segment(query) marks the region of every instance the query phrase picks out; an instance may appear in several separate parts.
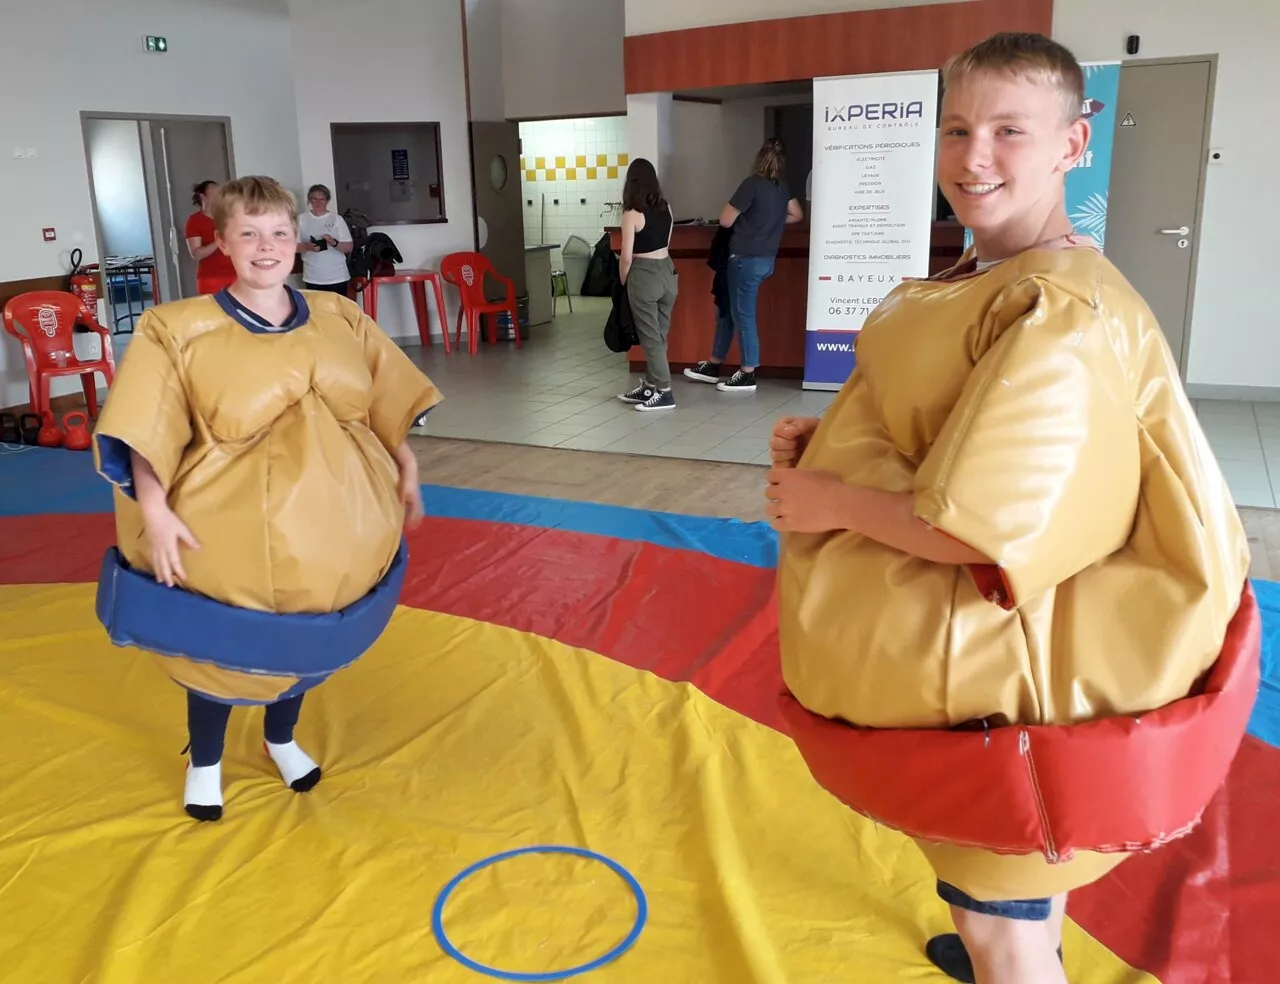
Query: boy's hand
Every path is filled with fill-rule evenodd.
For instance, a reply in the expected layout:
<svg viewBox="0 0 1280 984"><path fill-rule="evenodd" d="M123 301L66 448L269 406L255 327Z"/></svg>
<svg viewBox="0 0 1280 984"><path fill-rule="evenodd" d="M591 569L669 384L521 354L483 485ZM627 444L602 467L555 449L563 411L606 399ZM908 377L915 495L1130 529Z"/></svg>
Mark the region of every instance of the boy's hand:
<svg viewBox="0 0 1280 984"><path fill-rule="evenodd" d="M828 472L796 469L792 467L776 467L768 472L766 494L766 514L771 525L779 531L806 533L825 533L849 528L851 488L836 475Z"/></svg>
<svg viewBox="0 0 1280 984"><path fill-rule="evenodd" d="M405 528L414 529L422 520L425 512L422 497L418 466L416 457L406 445L402 445L395 456L399 471L398 495L405 508Z"/></svg>
<svg viewBox="0 0 1280 984"><path fill-rule="evenodd" d="M778 420L774 427L770 441L770 451L773 468L794 468L798 463L810 439L820 423L820 419L815 417L785 417Z"/></svg>
<svg viewBox="0 0 1280 984"><path fill-rule="evenodd" d="M181 557L181 545L194 550L200 549L200 545L189 529L164 502L152 502L143 508L144 528L148 546L148 554L156 580L171 587L186 581L186 576Z"/></svg>

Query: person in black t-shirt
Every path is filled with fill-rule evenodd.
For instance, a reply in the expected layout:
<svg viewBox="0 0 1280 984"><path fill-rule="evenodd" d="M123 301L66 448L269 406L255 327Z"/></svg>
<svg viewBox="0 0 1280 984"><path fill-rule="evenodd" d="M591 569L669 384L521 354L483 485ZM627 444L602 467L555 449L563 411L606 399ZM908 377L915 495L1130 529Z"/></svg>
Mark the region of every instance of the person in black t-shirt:
<svg viewBox="0 0 1280 984"><path fill-rule="evenodd" d="M728 276L731 317L719 317L711 358L685 370L684 375L693 380L716 385L721 392L754 392L756 388L755 370L759 362L759 344L756 318L758 295L761 284L772 275L785 225L803 222L803 208L791 194L784 179L785 155L782 140L770 138L758 153L752 174L742 182L722 212L719 224L732 230ZM739 337L741 364L740 369L727 379L721 379L721 367L728 354L736 330Z"/></svg>

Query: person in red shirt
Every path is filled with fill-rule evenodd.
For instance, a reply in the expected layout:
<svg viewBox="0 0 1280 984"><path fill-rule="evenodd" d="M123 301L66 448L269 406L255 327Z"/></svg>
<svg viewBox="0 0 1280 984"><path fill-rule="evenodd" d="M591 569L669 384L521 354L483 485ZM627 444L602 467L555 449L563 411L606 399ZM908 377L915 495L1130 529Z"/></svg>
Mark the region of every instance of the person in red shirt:
<svg viewBox="0 0 1280 984"><path fill-rule="evenodd" d="M200 208L187 218L184 234L189 254L198 263L196 282L198 294L215 294L230 286L237 278L229 257L220 250L215 239L215 225L212 216L219 189L218 182L207 180L194 185L192 202Z"/></svg>

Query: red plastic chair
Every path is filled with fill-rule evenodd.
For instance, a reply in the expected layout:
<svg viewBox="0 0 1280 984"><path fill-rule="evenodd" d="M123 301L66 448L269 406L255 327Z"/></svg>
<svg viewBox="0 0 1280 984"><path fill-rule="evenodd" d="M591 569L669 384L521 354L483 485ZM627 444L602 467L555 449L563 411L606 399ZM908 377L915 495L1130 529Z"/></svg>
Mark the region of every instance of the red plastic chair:
<svg viewBox="0 0 1280 984"><path fill-rule="evenodd" d="M483 314L509 313L517 349L522 347L514 282L498 274L487 257L479 253L465 252L447 255L441 262L441 276L459 289L462 301L456 326L455 349L460 346L464 317L467 325L469 354L476 355ZM491 277L505 288L505 298L500 301L488 301L484 287L486 277ZM496 323L491 318L488 331L489 343L496 344Z"/></svg>
<svg viewBox="0 0 1280 984"><path fill-rule="evenodd" d="M98 323L75 294L55 291L35 291L15 296L5 306L3 314L5 329L21 342L26 362L33 412L42 417L45 411L51 409L50 384L53 378L77 375L81 377L87 407L91 416L97 417L98 407L95 374L101 372L109 389L113 382L115 365L110 333ZM73 330L77 322L101 337L102 358L94 361L80 361L74 353Z"/></svg>

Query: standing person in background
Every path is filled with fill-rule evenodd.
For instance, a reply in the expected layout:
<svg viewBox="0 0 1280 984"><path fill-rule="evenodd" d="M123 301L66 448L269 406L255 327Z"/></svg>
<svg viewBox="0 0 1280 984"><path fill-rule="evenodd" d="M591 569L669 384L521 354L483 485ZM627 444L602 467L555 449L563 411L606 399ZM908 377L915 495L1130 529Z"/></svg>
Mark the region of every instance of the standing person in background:
<svg viewBox="0 0 1280 984"><path fill-rule="evenodd" d="M197 263L196 287L199 294L215 294L231 285L236 279L234 268L228 256L221 251L216 241L215 223L212 217L220 189L218 183L212 180L204 180L193 187L192 203L199 208L189 216L185 224L184 235L189 254Z"/></svg>
<svg viewBox="0 0 1280 984"><path fill-rule="evenodd" d="M648 159L638 158L629 166L623 192L622 243L619 278L626 288L638 336L646 358L646 374L639 385L618 398L643 412L675 409L667 351L667 342L678 288L676 271L668 249L674 223L671 207L663 196L655 169Z"/></svg>
<svg viewBox="0 0 1280 984"><path fill-rule="evenodd" d="M298 251L302 254L304 285L306 289L333 292L347 296L350 278L346 257L353 249L353 238L344 218L328 210L331 196L327 187L316 183L308 189L307 198L309 209L300 215Z"/></svg>
<svg viewBox="0 0 1280 984"><path fill-rule="evenodd" d="M685 370L685 377L714 385L722 392L752 393L757 389L755 371L759 363L759 342L757 324L757 306L760 287L772 274L785 225L800 223L804 216L802 206L791 194L785 182L785 151L781 140L771 138L765 142L757 156L752 174L742 182L722 212L719 225L732 229L728 275L732 319L719 318L711 358ZM721 380L721 367L728 355L735 331L739 334L741 366L730 378Z"/></svg>

